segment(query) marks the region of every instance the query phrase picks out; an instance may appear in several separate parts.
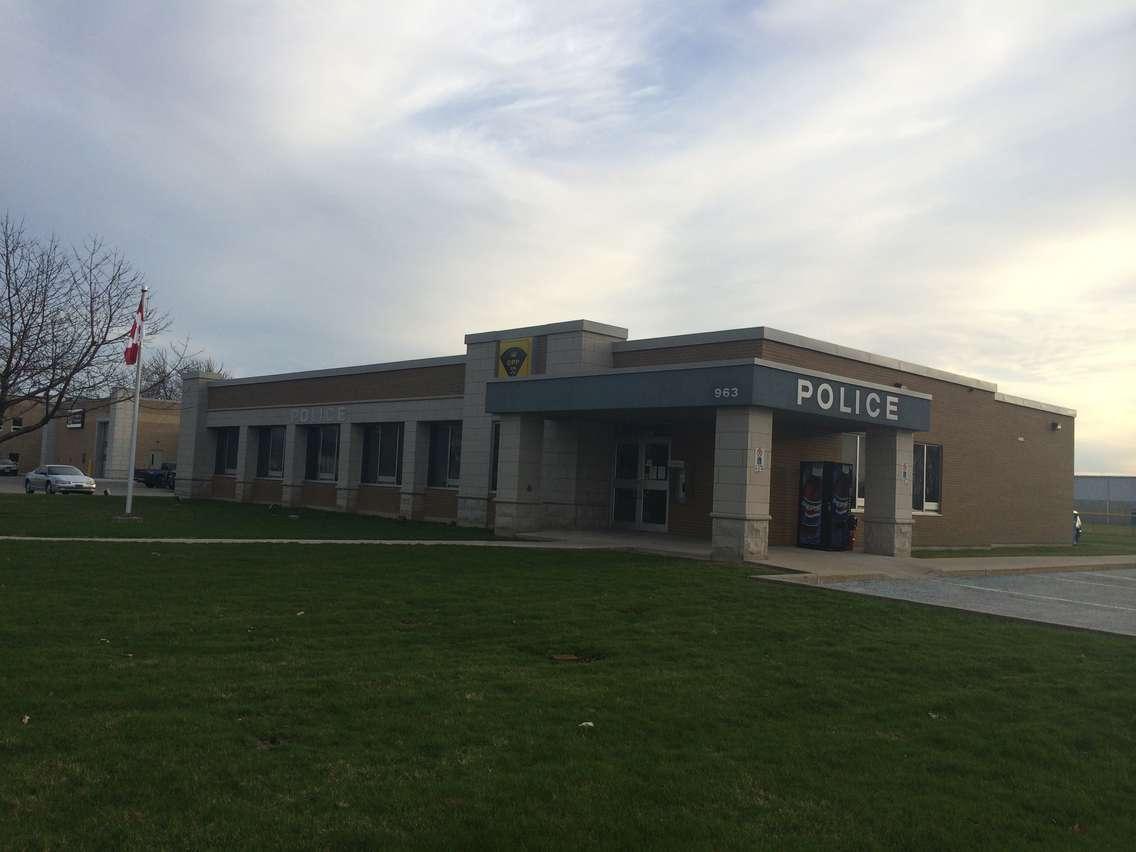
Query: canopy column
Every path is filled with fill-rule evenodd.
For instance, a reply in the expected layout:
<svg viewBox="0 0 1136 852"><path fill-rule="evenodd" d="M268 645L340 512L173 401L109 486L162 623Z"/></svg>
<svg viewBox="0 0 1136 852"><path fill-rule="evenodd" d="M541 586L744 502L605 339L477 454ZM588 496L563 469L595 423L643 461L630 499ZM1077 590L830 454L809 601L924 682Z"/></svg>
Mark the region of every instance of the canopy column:
<svg viewBox="0 0 1136 852"><path fill-rule="evenodd" d="M739 407L718 407L716 414L715 458L712 521L712 559L735 562L760 560L767 557L770 516L770 462L773 432L773 414L769 409L753 406Z"/></svg>

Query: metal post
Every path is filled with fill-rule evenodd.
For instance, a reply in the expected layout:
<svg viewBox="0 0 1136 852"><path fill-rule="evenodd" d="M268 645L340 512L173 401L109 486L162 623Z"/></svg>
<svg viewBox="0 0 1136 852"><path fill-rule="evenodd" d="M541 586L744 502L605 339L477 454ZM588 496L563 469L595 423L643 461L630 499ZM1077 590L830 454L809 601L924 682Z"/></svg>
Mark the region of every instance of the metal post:
<svg viewBox="0 0 1136 852"><path fill-rule="evenodd" d="M127 516L132 515L132 509L134 482L134 466L136 454L139 420L143 350L145 331L145 321L148 311L147 298L149 289L144 286L142 290L142 322L139 331L139 349L137 354L134 398L130 448L128 459L127 473L128 477L125 512Z"/></svg>

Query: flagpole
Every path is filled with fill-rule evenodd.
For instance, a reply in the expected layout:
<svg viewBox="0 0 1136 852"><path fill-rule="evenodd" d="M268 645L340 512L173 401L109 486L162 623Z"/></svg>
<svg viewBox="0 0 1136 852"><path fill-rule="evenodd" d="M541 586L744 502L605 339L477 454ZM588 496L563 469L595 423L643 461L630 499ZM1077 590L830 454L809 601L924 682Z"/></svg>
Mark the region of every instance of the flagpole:
<svg viewBox="0 0 1136 852"><path fill-rule="evenodd" d="M142 290L141 307L142 322L139 329L138 346L138 351L135 365L136 369L132 427L127 472L128 476L125 513L128 517L132 514L133 493L134 485L134 469L138 436L143 350L143 345L145 333L145 320L147 313L147 302L148 288L143 286Z"/></svg>

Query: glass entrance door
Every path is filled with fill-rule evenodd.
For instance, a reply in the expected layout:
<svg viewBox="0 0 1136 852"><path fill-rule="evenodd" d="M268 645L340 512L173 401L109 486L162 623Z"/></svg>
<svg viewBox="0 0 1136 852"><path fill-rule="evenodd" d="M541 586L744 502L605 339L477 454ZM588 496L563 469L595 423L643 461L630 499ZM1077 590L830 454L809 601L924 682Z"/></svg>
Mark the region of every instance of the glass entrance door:
<svg viewBox="0 0 1136 852"><path fill-rule="evenodd" d="M612 526L644 530L666 531L669 505L669 466L670 444L667 438L645 437L647 438L621 439L616 446L612 501Z"/></svg>

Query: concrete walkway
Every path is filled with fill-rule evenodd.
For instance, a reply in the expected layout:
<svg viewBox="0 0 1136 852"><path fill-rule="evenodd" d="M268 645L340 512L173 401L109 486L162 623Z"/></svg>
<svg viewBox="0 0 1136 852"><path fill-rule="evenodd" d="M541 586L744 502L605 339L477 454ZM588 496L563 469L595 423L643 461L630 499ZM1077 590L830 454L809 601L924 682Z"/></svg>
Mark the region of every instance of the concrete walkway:
<svg viewBox="0 0 1136 852"><path fill-rule="evenodd" d="M1063 556L973 557L932 559L896 558L856 552L831 552L792 547L770 547L768 558L753 565L756 578L809 585L868 580L888 580L979 576L1066 571L1086 571L1117 568L1136 568L1136 556L1079 557L1075 551ZM484 547L578 551L592 550L637 552L703 561L710 561L710 540L665 534L624 531L580 531L546 530L522 534L515 540L424 540L244 538L0 536L0 541L18 541L169 544L269 544ZM790 573L762 573L762 567Z"/></svg>
<svg viewBox="0 0 1136 852"><path fill-rule="evenodd" d="M1136 569L1111 568L1097 571L1051 572L979 577L938 577L923 579L870 580L833 582L826 585L828 589L1059 625L1132 636L1136 636Z"/></svg>
<svg viewBox="0 0 1136 852"><path fill-rule="evenodd" d="M982 576L1063 571L1073 571L1136 567L1136 555L1082 557L1073 551L1063 556L984 556L929 559L889 557L855 552L830 552L788 547L775 547L769 549L769 557L760 564L796 573L771 575L767 579L806 584L819 584L863 580Z"/></svg>
<svg viewBox="0 0 1136 852"><path fill-rule="evenodd" d="M93 537L65 536L0 536L0 541L46 542L123 543L171 544L203 545L208 544L240 545L253 544L323 545L443 546L478 547L503 547L507 548L576 550L593 549L618 549L610 546L603 548L591 548L566 542L538 542L503 540L401 540L379 539L298 539L276 538L196 538L174 537Z"/></svg>

